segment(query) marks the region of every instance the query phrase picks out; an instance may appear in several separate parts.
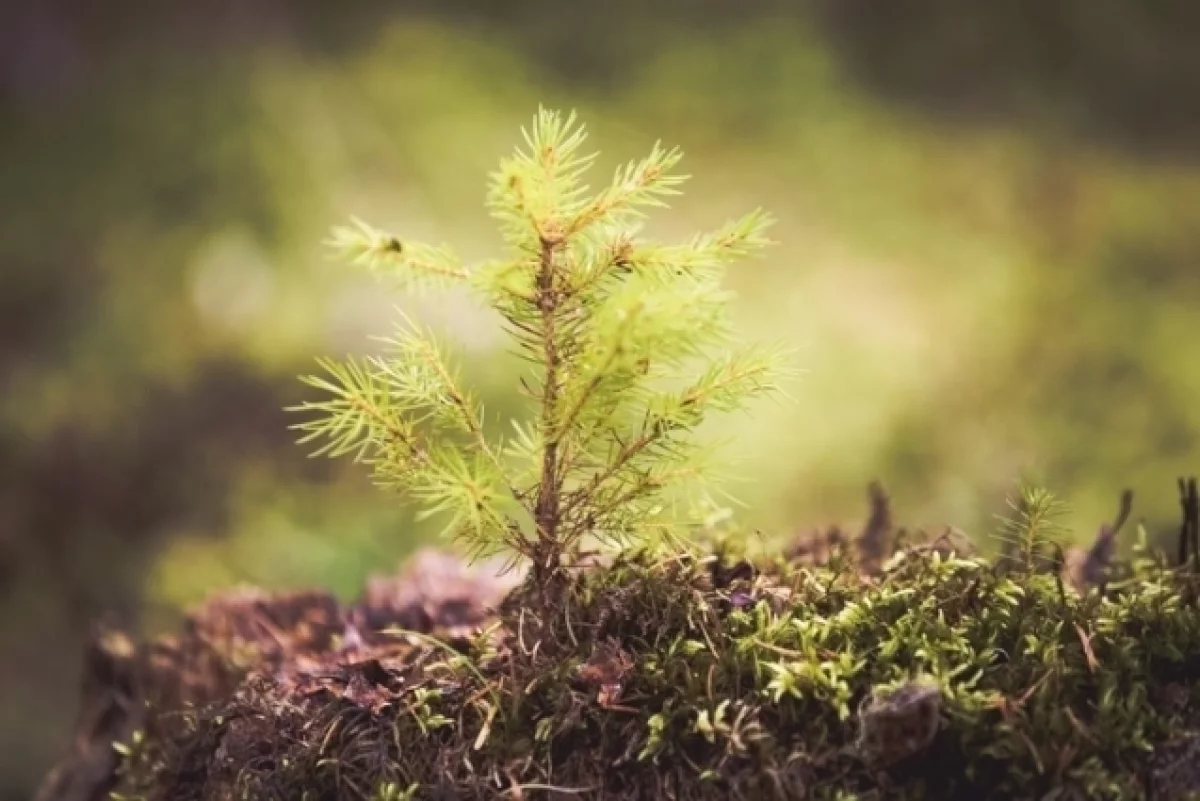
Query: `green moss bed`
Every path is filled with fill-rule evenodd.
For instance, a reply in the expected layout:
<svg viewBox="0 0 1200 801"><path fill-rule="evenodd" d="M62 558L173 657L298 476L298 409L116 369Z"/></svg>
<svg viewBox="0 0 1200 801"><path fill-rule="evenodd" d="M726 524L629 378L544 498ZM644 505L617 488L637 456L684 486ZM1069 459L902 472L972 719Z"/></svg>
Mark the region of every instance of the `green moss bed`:
<svg viewBox="0 0 1200 801"><path fill-rule="evenodd" d="M1111 557L1120 523L1104 528L1095 545L1046 564L976 557L971 543L949 531L934 537L895 529L883 494L874 490L871 519L856 537L823 531L769 557L725 542L699 554L645 550L594 560L551 587L501 580L440 553L421 553L405 573L373 580L359 602L344 606L323 592L271 595L249 590L217 597L190 615L181 634L142 644L102 627L90 647L76 748L46 780L42 799L280 799L397 801L401 799L1182 799L1200 788L1200 578L1193 566L1197 515L1193 482L1177 554L1155 554L1134 534L1127 561Z"/></svg>

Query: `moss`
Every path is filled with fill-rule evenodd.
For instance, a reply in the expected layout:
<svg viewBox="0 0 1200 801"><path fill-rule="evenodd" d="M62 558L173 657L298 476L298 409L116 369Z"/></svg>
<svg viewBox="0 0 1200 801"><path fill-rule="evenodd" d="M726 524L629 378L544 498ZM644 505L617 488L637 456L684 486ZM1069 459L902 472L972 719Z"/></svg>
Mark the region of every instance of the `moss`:
<svg viewBox="0 0 1200 801"><path fill-rule="evenodd" d="M1128 562L1111 565L1107 585L1076 590L1055 573L1014 570L1011 564L958 555L951 539L892 535L878 567L879 546L827 548L819 565L793 557L750 561L735 542L709 553L631 552L579 571L548 615L526 602L541 588L519 585L470 638L431 619L426 633L377 633L319 654L309 648L247 675L232 694L191 710L159 710L147 717L147 734L125 758L117 793L128 799L482 799L486 798L1179 799L1200 787L1200 607L1200 576L1137 547Z"/></svg>

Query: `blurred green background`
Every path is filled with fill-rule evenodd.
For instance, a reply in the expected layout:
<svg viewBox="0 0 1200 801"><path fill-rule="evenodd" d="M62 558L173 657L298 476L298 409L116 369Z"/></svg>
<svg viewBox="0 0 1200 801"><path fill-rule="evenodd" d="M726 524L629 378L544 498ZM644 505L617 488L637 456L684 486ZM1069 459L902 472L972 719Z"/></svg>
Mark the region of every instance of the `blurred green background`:
<svg viewBox="0 0 1200 801"><path fill-rule="evenodd" d="M303 396L296 378L316 355L365 351L371 334L388 333L397 304L461 343L468 375L498 411L517 409L494 329L465 296L404 297L329 259L319 242L351 213L404 236L452 243L466 259L490 256L498 240L482 204L486 177L540 104L579 110L608 166L643 154L657 138L684 148L689 193L649 226L663 237L683 236L761 204L778 216L777 247L732 275L745 332L794 342L806 375L790 388L794 405L765 405L726 426L745 477L739 521L778 538L809 524L862 518L866 482L877 477L891 489L903 521L989 532L1016 475L1033 470L1070 502L1081 540L1114 513L1120 489L1132 487L1150 530L1168 533L1176 517L1174 478L1200 465L1200 5L1190 1L1032 0L966 4L949 0L563 3L546 0L322 3L315 0L212 0L182 4L45 0L0 8L0 758L0 799L22 799L65 745L75 708L81 643L90 621L103 612L154 630L211 590L245 581L276 587L322 585L351 597L368 571L389 569L431 534L400 501L377 492L354 465L305 460L280 409Z"/></svg>

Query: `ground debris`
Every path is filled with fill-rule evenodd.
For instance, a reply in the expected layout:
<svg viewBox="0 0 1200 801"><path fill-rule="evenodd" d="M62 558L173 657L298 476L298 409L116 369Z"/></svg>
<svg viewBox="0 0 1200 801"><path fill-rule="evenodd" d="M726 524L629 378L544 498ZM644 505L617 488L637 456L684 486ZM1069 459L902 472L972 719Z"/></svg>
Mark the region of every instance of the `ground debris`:
<svg viewBox="0 0 1200 801"><path fill-rule="evenodd" d="M1089 548L1071 547L1066 550L1062 573L1064 580L1078 592L1085 593L1091 588L1103 586L1110 577L1110 572L1116 551L1117 536L1129 518L1132 510L1133 494L1129 489L1122 493L1118 515L1113 523L1103 523L1095 539Z"/></svg>
<svg viewBox="0 0 1200 801"><path fill-rule="evenodd" d="M623 682L633 669L635 664L630 654L622 648L618 640L611 638L596 644L591 658L579 670L580 677L584 682L597 691L597 703L602 706L611 706L619 701L623 690Z"/></svg>
<svg viewBox="0 0 1200 801"><path fill-rule="evenodd" d="M374 576L359 603L346 607L329 593L314 591L271 593L255 588L239 588L215 595L187 614L180 633L137 644L130 634L109 624L98 625L87 645L80 715L72 750L45 779L35 801L105 801L117 780L118 755L112 744L128 742L137 730L165 741L193 733L200 711L230 704L232 698L270 697L282 704L344 702L374 715L391 706L412 683L414 646L383 633L391 625L449 636L470 636L515 580L490 576L486 565L471 568L454 555L429 549L420 552L397 576ZM274 730L258 716L234 716L220 727L213 781L219 783L221 767L253 753L260 762Z"/></svg>
<svg viewBox="0 0 1200 801"><path fill-rule="evenodd" d="M342 698L357 706L377 714L385 707L393 703L405 688L407 667L401 660L384 657L374 657L365 660L324 669L301 669L280 678L280 691L286 695L293 694L307 699L324 693L331 698Z"/></svg>
<svg viewBox="0 0 1200 801"><path fill-rule="evenodd" d="M80 708L70 754L46 777L34 801L104 801L115 784L119 757L111 743L128 741L137 727L141 714L137 647L130 637L107 621L101 621L94 626L85 648L84 671Z"/></svg>
<svg viewBox="0 0 1200 801"><path fill-rule="evenodd" d="M370 577L362 601L350 613L349 620L358 631L376 639L390 627L426 633L436 630L444 631L448 636L467 634L493 616L496 608L504 598L521 580L517 571L500 574L500 564L493 562L469 565L456 555L427 547L417 552L402 571L394 575Z"/></svg>
<svg viewBox="0 0 1200 801"><path fill-rule="evenodd" d="M887 693L873 692L865 698L859 710L860 737L857 746L860 754L869 762L886 766L902 761L922 752L932 743L940 725L941 697L936 683L910 682Z"/></svg>
<svg viewBox="0 0 1200 801"><path fill-rule="evenodd" d="M874 487L865 546L843 535L834 552L753 557L746 545L723 540L710 552L625 551L565 579L550 606L536 587L433 551L422 552L396 577L374 577L356 603L343 605L324 593L271 594L246 589L213 598L191 614L179 635L139 646L118 631L97 631L76 750L50 777L38 801L102 801L110 790L141 801L456 799L530 798L661 799L936 799L1174 800L1196 788L1200 694L1200 609L1194 601L1196 576L1153 559L1119 560L1111 552L1111 535L1095 548L1106 568L1078 594L1054 571L1013 572L975 556L970 542L953 528L932 536L895 527L883 489ZM118 760L111 743L129 743Z"/></svg>
<svg viewBox="0 0 1200 801"><path fill-rule="evenodd" d="M1156 797L1167 799L1188 799L1189 794L1200 793L1200 734L1189 733L1159 749L1155 759L1150 781L1151 786Z"/></svg>
<svg viewBox="0 0 1200 801"><path fill-rule="evenodd" d="M843 562L860 575L877 576L886 568L890 558L910 552L935 552L945 557L952 554L965 558L975 556L978 548L963 533L953 527L946 527L936 534L897 526L894 521L891 498L882 484L876 480L867 487L868 515L860 530L854 531L840 524L802 530L794 535L784 551L784 556L789 562L821 568Z"/></svg>

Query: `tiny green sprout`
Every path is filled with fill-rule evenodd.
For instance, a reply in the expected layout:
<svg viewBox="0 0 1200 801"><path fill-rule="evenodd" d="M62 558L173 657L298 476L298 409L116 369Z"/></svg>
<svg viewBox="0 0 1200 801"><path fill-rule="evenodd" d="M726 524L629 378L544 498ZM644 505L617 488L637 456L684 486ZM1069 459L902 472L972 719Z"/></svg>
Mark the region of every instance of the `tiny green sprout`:
<svg viewBox="0 0 1200 801"><path fill-rule="evenodd" d="M1014 513L1010 516L1000 516L1000 530L998 537L1001 541L1016 549L1022 569L1028 572L1034 571L1047 550L1061 545L1067 531L1060 519L1069 512L1069 508L1050 491L1023 480L1016 499L1009 498L1008 504Z"/></svg>
<svg viewBox="0 0 1200 801"><path fill-rule="evenodd" d="M545 717L537 722L535 730L535 741L541 743L546 743L550 741L553 735L554 725L555 720L551 717Z"/></svg>
<svg viewBox="0 0 1200 801"><path fill-rule="evenodd" d="M412 801L420 787L420 783L414 783L403 789L398 782L384 782L377 787L372 799L372 801Z"/></svg>
<svg viewBox="0 0 1200 801"><path fill-rule="evenodd" d="M720 702L711 714L707 709L698 710L697 719L693 728L695 732L699 733L708 743L715 743L717 734L726 734L731 730L725 716L731 701L727 699Z"/></svg>
<svg viewBox="0 0 1200 801"><path fill-rule="evenodd" d="M786 695L798 699L802 697L797 681L797 675L787 663L769 663L765 666L774 674L766 689L774 702L779 703Z"/></svg>
<svg viewBox="0 0 1200 801"><path fill-rule="evenodd" d="M658 755L665 745L666 717L663 713L657 713L647 718L647 737L646 742L638 757L638 761L644 761Z"/></svg>
<svg viewBox="0 0 1200 801"><path fill-rule="evenodd" d="M508 248L501 258L472 267L463 266L449 248L407 241L358 221L335 230L329 243L350 261L403 281L413 288L463 285L499 315L517 353L531 368L517 383L533 404L528 417L511 421L508 439L496 436L479 400L461 384L451 361L429 332L407 321L386 341L384 355L320 362L325 374L304 379L327 397L292 408L310 416L296 427L303 442L322 441L315 454L348 455L370 466L378 483L408 494L427 514L444 516L447 533L461 539L475 556L501 551L532 563L535 577L552 577L575 558L584 539L622 543L658 532L675 538L680 525L714 523L715 450L690 435L713 414L742 410L750 400L779 390L784 352L778 347L741 344L732 332L729 292L721 287L725 266L764 247L771 218L758 211L678 245L640 240L637 225L647 210L665 206L687 177L674 172L681 152L655 145L648 156L618 169L610 183L593 193L581 181L596 156L582 150L587 135L574 117L540 109L517 152L492 176L488 204Z"/></svg>
<svg viewBox="0 0 1200 801"><path fill-rule="evenodd" d="M453 721L449 718L434 711L434 705L441 702L441 692L436 689L419 687L413 690L413 699L407 709L412 715L424 735L430 731L453 725Z"/></svg>
<svg viewBox="0 0 1200 801"><path fill-rule="evenodd" d="M113 742L112 746L115 752L125 759L132 759L145 743L145 733L143 729L138 729L132 732L129 744L118 741Z"/></svg>

